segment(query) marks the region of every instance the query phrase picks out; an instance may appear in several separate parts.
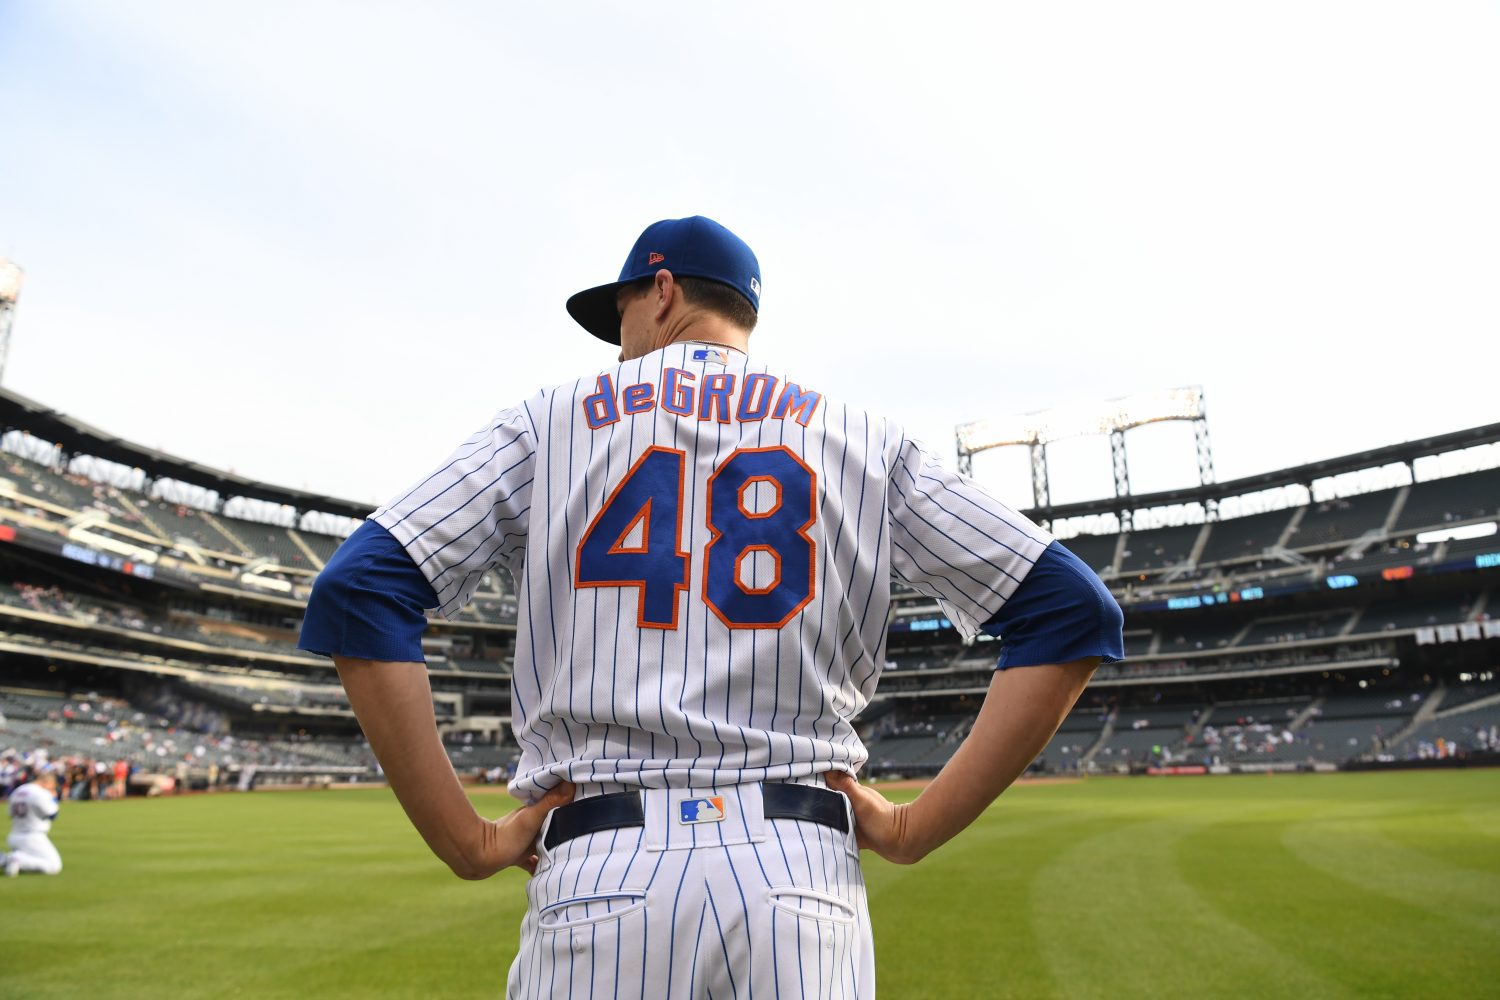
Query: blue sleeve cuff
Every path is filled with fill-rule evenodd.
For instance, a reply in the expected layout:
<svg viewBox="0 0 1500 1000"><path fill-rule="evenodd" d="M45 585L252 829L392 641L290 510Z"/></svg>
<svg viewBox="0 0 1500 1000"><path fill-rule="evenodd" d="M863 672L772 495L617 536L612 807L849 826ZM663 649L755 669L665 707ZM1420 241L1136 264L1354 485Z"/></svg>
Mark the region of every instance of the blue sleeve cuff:
<svg viewBox="0 0 1500 1000"><path fill-rule="evenodd" d="M1002 609L984 625L985 632L1002 638L1002 652L996 669L1066 662L1097 655L1104 663L1123 660L1123 614L1118 604L1094 571L1056 540L1049 545Z"/></svg>
<svg viewBox="0 0 1500 1000"><path fill-rule="evenodd" d="M437 594L402 546L384 527L367 520L339 547L314 582L297 647L315 654L381 661L422 662L421 637L427 623L424 609L438 606Z"/></svg>

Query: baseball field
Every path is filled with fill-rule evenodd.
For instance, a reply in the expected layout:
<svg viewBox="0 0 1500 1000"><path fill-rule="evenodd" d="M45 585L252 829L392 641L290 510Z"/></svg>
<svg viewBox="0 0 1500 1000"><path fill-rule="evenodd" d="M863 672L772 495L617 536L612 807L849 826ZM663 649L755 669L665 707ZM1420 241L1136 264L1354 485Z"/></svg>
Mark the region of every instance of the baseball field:
<svg viewBox="0 0 1500 1000"><path fill-rule="evenodd" d="M1500 989L1500 770L1468 772L1095 780L1016 787L959 839L917 866L900 869L866 855L882 997L1483 997ZM66 863L61 876L0 880L0 997L467 997L499 994L523 910L522 873L510 871L484 883L461 883L430 857L387 790L249 793L65 806L53 835ZM475 793L482 811L508 809L507 796Z"/></svg>

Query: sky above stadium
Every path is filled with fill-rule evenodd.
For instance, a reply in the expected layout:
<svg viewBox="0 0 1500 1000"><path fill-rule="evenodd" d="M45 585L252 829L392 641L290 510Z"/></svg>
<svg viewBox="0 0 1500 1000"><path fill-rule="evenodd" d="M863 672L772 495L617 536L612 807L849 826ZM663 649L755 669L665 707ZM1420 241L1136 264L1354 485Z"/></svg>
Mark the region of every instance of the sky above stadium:
<svg viewBox="0 0 1500 1000"><path fill-rule="evenodd" d="M889 414L948 456L955 424L1180 385L1204 386L1220 479L1500 420L1494 388L1500 314L1500 11L1494 4L927 4L482 4L134 2L83 6L0 0L0 253L27 269L3 385L120 436L267 481L376 503L423 475L497 409L612 362L614 353L574 325L562 308L570 292L613 279L640 228L659 218L705 213L735 229L759 254L766 292L752 348L829 394ZM1133 486L1140 493L1196 482L1191 427L1174 423L1129 432ZM1064 502L1111 493L1107 442L1097 437L1052 446L1053 500ZM1031 503L1023 449L978 458L976 473L1019 507Z"/></svg>

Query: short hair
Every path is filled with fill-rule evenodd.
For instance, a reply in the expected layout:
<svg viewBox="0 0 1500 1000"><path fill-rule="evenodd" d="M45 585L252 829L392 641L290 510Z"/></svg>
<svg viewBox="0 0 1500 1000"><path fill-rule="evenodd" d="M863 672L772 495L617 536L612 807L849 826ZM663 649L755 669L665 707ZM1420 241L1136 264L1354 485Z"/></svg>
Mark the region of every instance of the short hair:
<svg viewBox="0 0 1500 1000"><path fill-rule="evenodd" d="M711 311L748 332L753 331L758 319L758 314L747 298L729 285L709 279L687 276L677 280L683 289L684 299L689 304Z"/></svg>
<svg viewBox="0 0 1500 1000"><path fill-rule="evenodd" d="M689 305L709 311L749 332L754 331L759 315L746 297L731 286L711 279L674 275L674 279L683 292L683 301ZM647 293L654 285L654 275L635 280L630 286L633 294L638 296Z"/></svg>

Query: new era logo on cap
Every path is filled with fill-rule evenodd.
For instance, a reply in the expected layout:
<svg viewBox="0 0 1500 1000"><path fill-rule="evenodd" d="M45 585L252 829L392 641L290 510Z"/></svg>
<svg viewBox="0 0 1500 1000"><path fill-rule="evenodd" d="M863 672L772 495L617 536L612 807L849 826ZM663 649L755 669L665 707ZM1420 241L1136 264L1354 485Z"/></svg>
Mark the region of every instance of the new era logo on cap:
<svg viewBox="0 0 1500 1000"><path fill-rule="evenodd" d="M757 278L752 276L750 279L749 284L751 290L757 298L760 296L761 292L760 284Z"/></svg>
<svg viewBox="0 0 1500 1000"><path fill-rule="evenodd" d="M655 265L663 262L665 259L664 255L658 252L650 252L648 255L648 265Z"/></svg>
<svg viewBox="0 0 1500 1000"><path fill-rule="evenodd" d="M721 795L708 798L688 799L679 802L680 812L679 821L683 824L695 824L713 822L720 822L725 819L724 800Z"/></svg>

